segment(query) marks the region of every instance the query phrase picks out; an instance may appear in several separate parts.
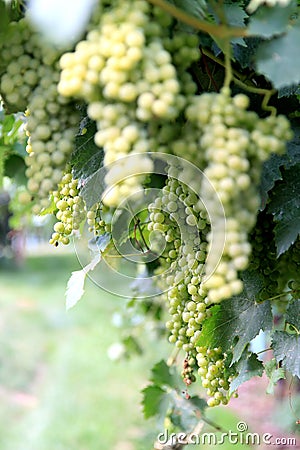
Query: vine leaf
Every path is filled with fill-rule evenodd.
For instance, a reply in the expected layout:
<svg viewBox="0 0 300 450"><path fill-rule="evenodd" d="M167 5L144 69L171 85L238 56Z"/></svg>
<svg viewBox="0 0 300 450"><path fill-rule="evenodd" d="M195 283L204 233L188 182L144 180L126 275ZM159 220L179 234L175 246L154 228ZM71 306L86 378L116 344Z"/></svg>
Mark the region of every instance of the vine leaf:
<svg viewBox="0 0 300 450"><path fill-rule="evenodd" d="M261 211L265 208L269 199L269 194L272 189L275 185L276 181L282 180L283 178L281 171L283 167L286 169L291 168L300 162L300 129L298 124L292 123L293 133L294 131L294 136L292 140L288 142L287 147L287 151L285 155L280 155L272 154L270 158L265 162L263 166L263 170L261 178L260 190L261 200Z"/></svg>
<svg viewBox="0 0 300 450"><path fill-rule="evenodd" d="M81 270L72 272L72 274L67 284L66 294L66 309L68 310L77 304L77 303L82 297L84 293L84 286L86 277L89 272L94 270L95 268L100 262L102 258L102 253L108 245L111 239L110 233L105 233L105 234L97 238L98 242L98 247L99 251L94 254L92 261Z"/></svg>
<svg viewBox="0 0 300 450"><path fill-rule="evenodd" d="M276 35L279 35L286 31L289 23L290 17L294 9L295 5L291 1L287 6L283 7L279 5L275 5L271 8L266 6L260 7L256 13L250 17L248 29L248 34L254 36L260 36L265 38L269 38Z"/></svg>
<svg viewBox="0 0 300 450"><path fill-rule="evenodd" d="M285 252L296 240L300 232L300 163L299 163L289 169L283 171L283 178L273 189L270 203L267 210L274 215L274 219L276 223L274 230L275 238L275 242L277 250L277 256L279 256Z"/></svg>
<svg viewBox="0 0 300 450"><path fill-rule="evenodd" d="M253 353L251 353L246 350L242 355L235 367L239 375L231 382L230 387L230 393L232 393L243 383L255 376L262 376L264 368L262 362L258 360L257 355Z"/></svg>
<svg viewBox="0 0 300 450"><path fill-rule="evenodd" d="M199 339L197 345L201 346L216 347L221 347L224 352L230 350L230 347L234 345L233 350L233 356L231 364L239 360L247 344L259 334L260 330L271 330L273 321L271 309L269 300L259 304L255 303L255 297L262 288L261 280L254 272L253 274L248 272L245 276L244 282L245 288L242 294L233 297L211 308L212 315L204 322L202 331Z"/></svg>
<svg viewBox="0 0 300 450"><path fill-rule="evenodd" d="M298 22L295 26L289 29L284 35L261 44L258 50L256 58L257 70L271 81L276 89L300 82L300 68L299 47L298 43L300 39L300 23Z"/></svg>
<svg viewBox="0 0 300 450"><path fill-rule="evenodd" d="M270 158L264 163L261 179L260 189L261 203L261 210L264 210L267 204L269 197L269 192L275 185L275 181L282 180L282 176L281 172L280 167L283 163L283 157L275 154L272 154Z"/></svg>
<svg viewBox="0 0 300 450"><path fill-rule="evenodd" d="M206 8L206 1L204 0L171 0L171 4L172 3L177 7L190 14L201 19L205 18L206 12L205 14Z"/></svg>
<svg viewBox="0 0 300 450"><path fill-rule="evenodd" d="M265 362L264 365L265 370L266 374L269 379L269 383L267 387L266 392L268 394L273 394L274 392L274 388L277 383L280 379L285 379L285 372L283 368L278 367L277 363L275 358Z"/></svg>
<svg viewBox="0 0 300 450"><path fill-rule="evenodd" d="M273 333L272 342L272 346L277 363L281 363L282 367L287 370L292 374L300 378L300 335L294 334L289 334L283 331L277 331Z"/></svg>
<svg viewBox="0 0 300 450"><path fill-rule="evenodd" d="M150 385L142 390L143 398L142 402L144 415L146 419L154 416L158 415L162 417L165 417L168 408L169 402L169 396L167 392L163 389L156 385Z"/></svg>
<svg viewBox="0 0 300 450"><path fill-rule="evenodd" d="M175 390L177 386L179 381L171 367L168 366L164 360L162 360L156 364L155 365L151 370L152 374L151 381L155 384L159 386L168 386L174 388Z"/></svg>
<svg viewBox="0 0 300 450"><path fill-rule="evenodd" d="M95 256L91 262L81 270L72 272L72 274L69 280L67 285L66 296L66 309L68 310L77 304L77 303L82 297L84 293L84 287L86 275L97 266L101 259L101 253L95 255Z"/></svg>
<svg viewBox="0 0 300 450"><path fill-rule="evenodd" d="M75 149L72 156L72 166L74 178L85 180L97 171L103 164L104 151L94 143L94 136L97 131L96 123L85 116L81 121L80 126L80 131L75 140Z"/></svg>
<svg viewBox="0 0 300 450"><path fill-rule="evenodd" d="M104 179L104 173L105 173L103 169L99 169L86 179L84 181L82 185L81 191L81 195L85 202L87 209L90 209L94 204L99 202L101 198L101 194L104 192L106 186Z"/></svg>
<svg viewBox="0 0 300 450"><path fill-rule="evenodd" d="M157 416L162 425L167 413L173 425L184 431L190 431L196 424L199 420L200 413L203 413L207 405L205 400L197 396L185 397L185 391L180 392L180 386L183 384L174 366L169 367L164 360L160 360L151 370L152 374L151 379L151 384L142 390L143 398L142 402L145 418Z"/></svg>
<svg viewBox="0 0 300 450"><path fill-rule="evenodd" d="M289 303L285 316L285 319L286 323L294 325L299 331L300 329L300 299L296 300L294 300Z"/></svg>

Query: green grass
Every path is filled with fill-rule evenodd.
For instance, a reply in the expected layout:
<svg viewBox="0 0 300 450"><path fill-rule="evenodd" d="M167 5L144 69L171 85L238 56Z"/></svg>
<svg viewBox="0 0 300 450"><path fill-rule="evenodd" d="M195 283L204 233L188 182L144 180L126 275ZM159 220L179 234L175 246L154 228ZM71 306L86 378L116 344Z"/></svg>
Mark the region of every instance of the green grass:
<svg viewBox="0 0 300 450"><path fill-rule="evenodd" d="M154 357L154 349L144 357L122 362L112 362L107 356L107 347L119 339L118 332L111 324L111 317L124 300L110 295L88 281L85 295L74 309L65 312L64 292L71 271L79 269L76 257L72 255L30 257L22 268L14 271L2 270L0 276L0 449L5 450L95 450L134 449L143 450L151 447L151 439L143 439L145 426L140 406L141 396L139 392L146 382L151 366L161 355Z"/></svg>

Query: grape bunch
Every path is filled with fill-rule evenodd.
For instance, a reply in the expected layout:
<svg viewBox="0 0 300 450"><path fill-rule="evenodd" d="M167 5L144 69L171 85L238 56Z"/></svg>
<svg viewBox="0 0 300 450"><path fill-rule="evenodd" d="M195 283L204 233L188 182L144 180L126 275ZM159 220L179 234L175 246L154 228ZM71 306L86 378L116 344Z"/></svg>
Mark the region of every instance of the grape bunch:
<svg viewBox="0 0 300 450"><path fill-rule="evenodd" d="M156 274L160 274L160 287L165 291L163 295L167 304L170 317L166 324L166 328L170 332L169 341L185 351L187 356L184 360L182 373L183 381L188 386L195 381L198 374L208 396L208 406L214 406L227 403L229 398L229 385L231 378L225 374L225 362L227 355L222 353L221 349L213 349L198 347L197 343L201 334L202 324L210 315L210 303L207 290L203 286L208 245L207 238L211 229L208 215L202 202L193 190L180 180L178 168L170 167L168 171L168 178L160 196L153 203L149 205L150 219L148 226L149 231L160 231L166 240L166 246L161 258L160 266Z"/></svg>
<svg viewBox="0 0 300 450"><path fill-rule="evenodd" d="M12 112L16 112L25 111L27 107L33 91L39 84L45 75L45 68L52 65L60 56L58 50L44 42L43 38L40 34L33 30L27 18L22 18L19 22L10 22L6 38L2 43L0 51L0 92L5 104L6 109Z"/></svg>
<svg viewBox="0 0 300 450"><path fill-rule="evenodd" d="M0 93L3 98L6 109L12 112L26 111L27 120L25 127L28 138L27 149L28 155L25 160L28 167L26 173L28 180L28 190L34 200L33 212L37 214L50 205L49 194L56 189L62 177L67 162L73 149L73 145L80 114L75 108L74 104L58 94L57 89L59 78L59 69L58 60L63 51L56 48L43 40L43 36L32 28L28 19L26 17L17 22L11 22L9 26L8 38L4 41L0 53L1 58L0 69Z"/></svg>
<svg viewBox="0 0 300 450"><path fill-rule="evenodd" d="M103 11L97 26L90 30L85 40L78 43L74 52L65 53L61 58L60 63L62 70L58 88L59 93L64 96L84 99L88 104L88 115L97 122L98 131L95 136L95 143L105 151L104 163L107 168L106 182L107 190L103 196L103 202L109 206L116 206L120 200L140 188L146 173L153 170L152 160L145 154L149 151L163 151L152 125L156 123L166 137L165 129L170 130L170 121L179 117L185 107L188 96L195 93L196 86L186 69L200 56L197 47L198 37L176 29L176 22L167 14L143 0L115 0L108 9ZM134 162L129 164L123 159L129 155L135 155Z"/></svg>
<svg viewBox="0 0 300 450"><path fill-rule="evenodd" d="M197 347L197 353L196 357L198 368L198 373L201 379L202 385L206 390L208 398L207 402L208 406L217 406L221 404L226 405L229 399L229 393L230 383L234 377L225 370L226 366L226 359L227 355L223 353L221 348L219 347L211 349L204 346L201 347ZM235 397L238 394L234 393Z"/></svg>
<svg viewBox="0 0 300 450"><path fill-rule="evenodd" d="M271 116L261 120L256 113L247 110L249 101L246 95L239 94L232 98L228 89L224 89L219 94L211 93L195 96L191 104L186 111L187 118L199 127L199 151L206 162L204 169L205 177L200 187L199 193L209 211L215 211L214 220L214 227L222 229L224 214L226 218L226 238L220 261L212 275L205 281L204 285L208 291L208 298L211 303L219 302L241 292L243 286L238 273L247 268L251 251L251 247L248 241L248 235L255 224L260 200L258 188L263 163L271 153L283 153L285 149L285 144L292 136L288 120L283 116ZM212 262L206 260L206 272L211 273L216 262L212 257ZM212 239L218 239L218 234L208 236L209 246ZM218 207L217 197L222 203L224 211ZM220 239L220 251L224 241Z"/></svg>
<svg viewBox="0 0 300 450"><path fill-rule="evenodd" d="M44 75L40 85L36 87L28 103L26 130L28 137L27 151L28 155L25 160L28 167L26 173L28 180L28 190L34 196L35 204L33 208L33 212L38 213L44 208L48 207L50 203L49 194L57 188L57 184L61 181L66 164L72 152L76 133L76 129L79 121L79 112L73 108L73 105L68 104L64 98L58 95L56 88L57 81L59 76L57 70L44 67Z"/></svg>
<svg viewBox="0 0 300 450"><path fill-rule="evenodd" d="M169 176L160 198L156 199L154 203L149 205L150 217L149 230L161 231L166 241L166 249L162 256L161 269L161 280L167 288L166 294L168 302L169 312L172 318L167 323L167 327L170 332L170 342L174 342L177 347L182 348L186 351L190 350L197 338L201 323L206 317L205 311L206 307L204 302L201 282L207 246L206 236L210 227L206 213L194 192L186 185L178 180L177 177ZM170 168L169 174L176 175L176 169Z"/></svg>

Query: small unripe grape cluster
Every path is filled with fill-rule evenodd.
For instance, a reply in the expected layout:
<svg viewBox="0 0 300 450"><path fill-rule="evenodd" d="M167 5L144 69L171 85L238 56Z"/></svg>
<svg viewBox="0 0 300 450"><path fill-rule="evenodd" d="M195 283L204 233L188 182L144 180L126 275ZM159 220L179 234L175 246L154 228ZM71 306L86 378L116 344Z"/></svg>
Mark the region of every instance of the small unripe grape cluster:
<svg viewBox="0 0 300 450"><path fill-rule="evenodd" d="M70 236L75 231L79 230L80 225L86 217L86 213L84 201L79 194L78 185L78 180L74 180L71 173L67 172L63 176L60 183L58 185L58 190L53 192L53 200L57 209L56 214L57 221L54 226L54 231L49 242L56 246L60 243L67 245L70 241Z"/></svg>
<svg viewBox="0 0 300 450"><path fill-rule="evenodd" d="M207 402L208 406L217 406L221 404L226 405L229 399L229 394L228 394L230 382L232 380L232 376L225 377L225 364L226 354L223 354L221 348L215 348L211 349L203 346L196 348L197 353L196 358L198 369L198 373L201 379L202 385L206 390L208 398Z"/></svg>
<svg viewBox="0 0 300 450"><path fill-rule="evenodd" d="M260 119L256 113L246 111L249 101L247 96L239 94L231 98L229 89L223 89L220 94L206 93L195 97L186 111L187 118L198 126L200 135L199 144L199 151L206 162L204 172L210 183L204 178L200 191L209 211L214 211L214 226L217 230L222 228L224 221L224 214L226 219L225 232L225 246L223 240L224 234L220 233L220 252L222 256L216 270L207 260L206 265L206 272L213 274L206 280L204 285L208 291L208 299L212 304L240 293L244 287L239 277L239 272L247 268L251 251L251 247L248 241L248 234L254 226L260 201L258 187L263 163L272 152L281 153L285 150L285 142L291 138L291 132L288 120L283 116ZM216 235L210 234L208 238L211 245L211 239L216 239ZM224 209L220 208L220 200Z"/></svg>
<svg viewBox="0 0 300 450"><path fill-rule="evenodd" d="M190 386L192 383L196 381L196 378L193 372L195 368L196 362L195 358L191 354L187 354L187 357L184 359L183 364L183 369L181 373L181 375L186 386Z"/></svg>
<svg viewBox="0 0 300 450"><path fill-rule="evenodd" d="M88 210L86 215L87 217L87 223L89 227L88 230L89 232L93 232L95 236L99 236L105 233L106 232L110 232L111 230L111 224L106 222L105 218L105 214L109 209L105 207L105 205L98 203L96 203Z"/></svg>

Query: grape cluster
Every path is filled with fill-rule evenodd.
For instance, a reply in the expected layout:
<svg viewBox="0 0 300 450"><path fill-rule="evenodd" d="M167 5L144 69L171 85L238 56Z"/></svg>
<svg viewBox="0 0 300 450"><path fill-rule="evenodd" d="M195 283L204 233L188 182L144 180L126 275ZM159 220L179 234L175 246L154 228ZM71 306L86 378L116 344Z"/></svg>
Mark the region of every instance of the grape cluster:
<svg viewBox="0 0 300 450"><path fill-rule="evenodd" d="M9 25L6 39L2 41L0 64L0 92L5 102L6 108L11 112L25 111L28 105L32 92L45 75L45 67L50 66L58 59L59 53L55 48L48 45L43 41L43 37L38 33L33 30L27 18L23 18L18 22L11 22Z"/></svg>
<svg viewBox="0 0 300 450"><path fill-rule="evenodd" d="M232 376L226 374L225 368L226 354L223 353L220 347L211 349L204 346L200 347L197 347L197 353L196 358L198 367L198 373L201 378L202 385L206 390L207 396L209 397L207 401L208 406L217 406L221 404L225 405L228 403L230 382L232 380Z"/></svg>
<svg viewBox="0 0 300 450"><path fill-rule="evenodd" d="M8 35L0 51L1 60L0 67L0 91L5 103L5 107L12 112L26 111L27 120L26 127L26 133L28 137L27 149L28 155L25 160L27 165L28 189L34 200L33 212L37 214L49 206L49 194L57 188L57 183L61 180L65 167L73 148L73 143L80 114L75 109L73 104L58 94L57 89L59 78L59 69L58 60L62 52L44 41L40 33L33 30L26 16L18 22L10 22Z"/></svg>
<svg viewBox="0 0 300 450"><path fill-rule="evenodd" d="M81 223L86 217L86 213L84 201L79 194L78 185L78 180L74 180L71 173L67 172L63 176L60 183L58 185L58 190L53 192L53 200L57 209L56 216L58 220L54 226L54 232L50 240L50 243L57 246L59 242L65 245L69 244L70 240L69 238L73 231L77 231L79 228Z"/></svg>
<svg viewBox="0 0 300 450"><path fill-rule="evenodd" d="M186 70L200 55L196 47L197 37L176 29L174 20L160 9L152 6L144 0L115 0L101 16L97 27L89 31L86 40L79 42L74 52L64 54L60 61L62 71L58 87L60 94L67 97L83 98L88 104L88 115L97 122L98 131L95 136L95 143L104 149L107 172L105 180L108 188L103 197L103 202L110 206L116 206L120 200L140 188L145 173L153 171L153 163L145 153L149 151L165 150L160 144L153 129L154 122L161 129L170 129L169 121L178 117L184 109L188 96L195 93L195 84ZM127 163L122 158L132 154L136 156L133 162ZM133 178L134 173L140 174Z"/></svg>
<svg viewBox="0 0 300 450"><path fill-rule="evenodd" d="M221 349L211 349L197 346L203 323L210 314L210 304L207 291L203 286L204 273L208 244L207 237L210 231L210 225L208 216L203 204L193 190L184 183L178 180L180 171L174 167L170 167L168 171L168 178L160 196L149 206L150 217L149 230L162 233L166 241L166 247L161 257L162 261L158 273L161 277L161 288L165 290L164 295L168 305L170 318L165 325L170 334L169 341L185 351L187 355L183 363L182 375L184 383L188 386L196 380L196 373L200 376L203 386L207 391L209 406L228 403L229 394L229 383L231 379L224 373L227 354L223 354Z"/></svg>
<svg viewBox="0 0 300 450"><path fill-rule="evenodd" d="M95 237L111 231L111 225L109 221L110 219L109 217L107 221L105 217L110 210L104 205L99 203L95 203L90 209L87 213L87 223L89 227L89 232L93 232Z"/></svg>
<svg viewBox="0 0 300 450"><path fill-rule="evenodd" d="M35 199L35 204L33 208L33 212L38 213L44 208L49 207L49 194L56 189L58 184L62 178L64 169L72 151L76 132L76 127L79 121L79 112L73 108L73 105L68 104L64 98L58 95L56 88L57 81L59 76L57 70L44 67L44 76L40 84L34 91L29 101L27 115L26 131L29 138L27 148L28 155L25 161L28 167L26 173L28 179L28 189Z"/></svg>
<svg viewBox="0 0 300 450"><path fill-rule="evenodd" d="M196 362L195 358L190 355L192 354L187 354L187 357L184 359L183 364L183 369L181 373L183 380L187 387L188 386L192 384L192 383L196 381L196 378L193 372L194 372L194 367Z"/></svg>
<svg viewBox="0 0 300 450"><path fill-rule="evenodd" d="M199 127L199 151L206 162L204 172L210 183L205 178L200 189L200 195L209 211L214 211L214 225L217 231L220 227L220 234L208 235L209 244L220 236L225 214L226 222L225 232L226 236L225 245L220 238L220 248L222 255L219 263L213 273L216 262L214 258L206 261L206 272L212 275L205 281L204 285L208 291L209 302L215 303L241 292L243 286L238 273L247 268L251 251L251 247L248 241L248 234L254 226L259 205L258 183L260 178L263 163L271 153L282 153L285 149L285 142L291 138L290 126L288 120L283 116L260 119L256 113L247 111L249 101L245 95L239 94L231 98L229 89L223 89L220 94L208 93L195 97L186 112L187 118ZM219 200L221 200L224 210L219 208Z"/></svg>

